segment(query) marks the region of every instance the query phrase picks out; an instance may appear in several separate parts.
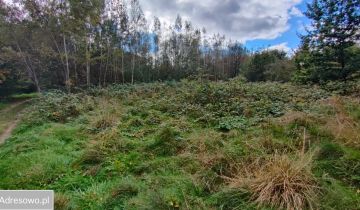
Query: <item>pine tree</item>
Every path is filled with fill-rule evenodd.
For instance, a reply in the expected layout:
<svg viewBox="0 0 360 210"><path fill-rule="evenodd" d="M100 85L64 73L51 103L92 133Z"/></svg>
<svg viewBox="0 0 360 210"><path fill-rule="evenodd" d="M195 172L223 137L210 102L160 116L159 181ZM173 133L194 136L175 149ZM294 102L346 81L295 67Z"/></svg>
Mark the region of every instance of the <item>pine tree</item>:
<svg viewBox="0 0 360 210"><path fill-rule="evenodd" d="M343 79L347 79L356 69L349 66L347 53L347 49L355 44L355 43L360 37L360 0L315 0L310 4L308 4L308 10L305 14L308 18L312 20L312 29L308 30L308 34L302 38L308 40L312 50L311 52L312 56L311 62L314 62L314 74L313 78L316 80Z"/></svg>

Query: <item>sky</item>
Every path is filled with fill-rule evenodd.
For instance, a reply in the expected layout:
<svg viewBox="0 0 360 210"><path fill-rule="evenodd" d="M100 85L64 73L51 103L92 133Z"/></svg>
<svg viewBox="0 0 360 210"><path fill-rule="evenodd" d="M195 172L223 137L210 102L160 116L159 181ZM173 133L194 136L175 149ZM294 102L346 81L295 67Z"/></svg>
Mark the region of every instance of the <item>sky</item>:
<svg viewBox="0 0 360 210"><path fill-rule="evenodd" d="M169 24L173 24L178 13L184 20L190 20L197 27L206 27L208 34L217 33L224 34L228 38L242 42L249 50L269 49L280 49L290 53L297 48L300 42L298 34L303 34L305 27L309 24L309 20L302 14L306 9L306 3L312 0L140 0L141 5L148 20L155 16L159 17L162 22Z"/></svg>

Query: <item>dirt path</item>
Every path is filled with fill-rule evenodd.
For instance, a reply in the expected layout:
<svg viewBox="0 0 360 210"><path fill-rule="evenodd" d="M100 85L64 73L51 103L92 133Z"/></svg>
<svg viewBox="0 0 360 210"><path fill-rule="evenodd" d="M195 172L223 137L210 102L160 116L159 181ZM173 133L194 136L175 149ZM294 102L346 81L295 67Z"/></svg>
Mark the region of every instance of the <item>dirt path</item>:
<svg viewBox="0 0 360 210"><path fill-rule="evenodd" d="M0 135L0 145L4 143L6 140L7 139L11 136L12 132L16 127L21 118L21 113L17 113L14 120L9 123L8 124L6 128ZM10 107L6 108L5 109L0 111L0 116L2 112L3 113L7 113L28 102L30 101L28 100L24 100L26 101L17 102L11 105Z"/></svg>
<svg viewBox="0 0 360 210"><path fill-rule="evenodd" d="M0 110L0 113L6 113L17 107L22 104L26 102L27 101L20 101L22 102L17 102L13 104L12 104L8 107L2 110Z"/></svg>
<svg viewBox="0 0 360 210"><path fill-rule="evenodd" d="M16 128L17 125L19 120L17 119L11 123L7 128L0 136L0 145L4 143L6 140L7 139L11 136L12 131Z"/></svg>

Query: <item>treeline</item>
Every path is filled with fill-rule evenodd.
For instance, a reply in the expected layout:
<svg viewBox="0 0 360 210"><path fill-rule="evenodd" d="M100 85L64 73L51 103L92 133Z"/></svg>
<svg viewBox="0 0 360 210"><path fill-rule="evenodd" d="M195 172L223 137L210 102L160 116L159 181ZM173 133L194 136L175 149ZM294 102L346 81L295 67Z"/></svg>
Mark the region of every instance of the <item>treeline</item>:
<svg viewBox="0 0 360 210"><path fill-rule="evenodd" d="M123 83L146 82L157 80L179 79L202 73L215 80L224 79L238 75L241 63L247 56L247 50L237 41L226 40L224 36L218 34L212 35L207 34L205 29L196 29L190 21L184 20L178 15L174 24L169 26L164 26L156 16L153 20L146 20L138 0L114 0L110 1L98 0L80 1L76 0L54 0L50 1L32 0L22 0L14 6L1 2L1 69L16 75L26 73L39 92L42 87L65 87L69 90L77 86L90 86L94 85L105 86L112 83Z"/></svg>
<svg viewBox="0 0 360 210"><path fill-rule="evenodd" d="M307 35L302 37L303 44L291 58L285 52L264 50L254 53L250 52L239 42L226 39L224 35L216 34L212 35L207 33L205 28L195 28L189 20L184 20L178 15L174 24L164 25L157 16L151 20L147 20L138 0L20 0L12 4L0 0L0 90L11 89L27 80L38 92L43 88L65 88L69 91L75 87L104 86L115 83L128 83L173 80L191 77L203 77L213 80L222 80L243 74L249 81L295 81L305 83L339 79L346 80L354 78L359 71L359 47L355 45L359 37L359 0L340 1L336 0L316 0L308 6L307 16L314 21Z"/></svg>

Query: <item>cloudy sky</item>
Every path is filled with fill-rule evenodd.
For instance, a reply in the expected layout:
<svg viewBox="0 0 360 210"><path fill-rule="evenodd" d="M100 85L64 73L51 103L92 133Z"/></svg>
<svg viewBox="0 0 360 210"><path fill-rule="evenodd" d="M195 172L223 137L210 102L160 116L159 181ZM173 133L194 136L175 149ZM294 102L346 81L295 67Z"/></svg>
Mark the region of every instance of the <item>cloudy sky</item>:
<svg viewBox="0 0 360 210"><path fill-rule="evenodd" d="M205 26L209 33L220 33L224 34L229 38L235 39L244 42L249 49L270 48L284 49L288 51L297 47L299 43L299 39L297 34L303 32L304 26L308 24L308 20L302 15L302 11L306 11L306 2L311 0L140 0L146 16L150 19L154 16L158 16L164 22L173 23L178 13L185 19L191 20L193 24L199 27Z"/></svg>

